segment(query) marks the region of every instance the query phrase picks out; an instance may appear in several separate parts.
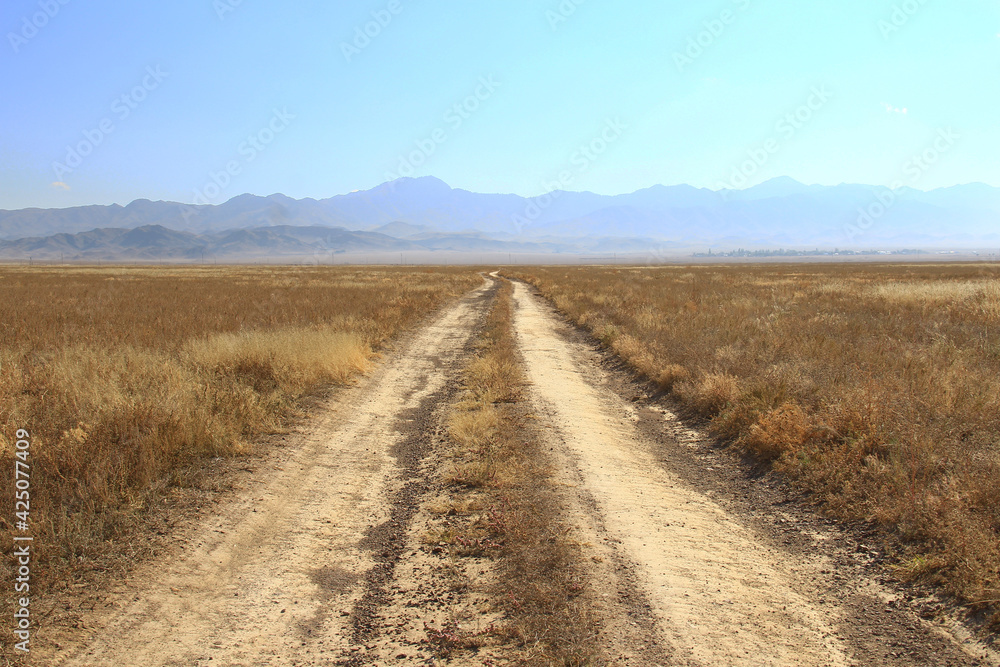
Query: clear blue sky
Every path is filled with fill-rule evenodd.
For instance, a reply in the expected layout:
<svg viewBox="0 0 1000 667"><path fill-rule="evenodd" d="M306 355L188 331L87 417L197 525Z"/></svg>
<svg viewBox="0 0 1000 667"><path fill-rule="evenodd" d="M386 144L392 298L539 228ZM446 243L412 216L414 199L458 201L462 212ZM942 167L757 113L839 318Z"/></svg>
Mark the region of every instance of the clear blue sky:
<svg viewBox="0 0 1000 667"><path fill-rule="evenodd" d="M220 202L244 192L321 198L374 186L400 173L437 176L453 186L478 191L538 195L569 173L565 188L615 195L660 183L712 187L751 185L784 174L808 183L852 182L888 185L902 178L911 158L929 150L934 159L911 184L921 189L978 181L1000 186L1000 85L1000 4L993 0L847 0L833 1L721 0L715 2L572 0L495 1L397 0L266 2L259 0L174 0L170 2L112 2L108 0L7 0L0 15L0 208L125 203L137 198ZM934 142L949 127L955 140ZM371 42L355 38L367 25Z"/></svg>

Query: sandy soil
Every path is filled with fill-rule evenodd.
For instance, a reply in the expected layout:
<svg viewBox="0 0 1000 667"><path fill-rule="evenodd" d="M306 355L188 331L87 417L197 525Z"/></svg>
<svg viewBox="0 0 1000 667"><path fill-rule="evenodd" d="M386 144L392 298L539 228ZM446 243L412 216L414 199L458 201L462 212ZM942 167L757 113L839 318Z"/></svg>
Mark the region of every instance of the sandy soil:
<svg viewBox="0 0 1000 667"><path fill-rule="evenodd" d="M834 573L834 561L819 539L810 551L785 549L745 518L729 510L665 464L671 459L659 456L662 447L687 447L681 439L659 443L643 435L638 408L615 392L607 372L600 371L600 356L583 342L527 285L516 284L516 327L539 419L554 452L561 452L569 467L561 475L579 490L577 508L589 508L591 516L580 521L582 534L598 534L602 551L612 545L619 560L634 567L637 588L655 617L655 641L662 644L667 664L763 666L792 665L971 665L990 664L937 626L920 628L923 622L908 608L890 610L888 624L903 629L887 652L878 642L859 641L841 622L855 617L855 610L828 595L829 589L852 590L860 597L891 599L891 593L860 577L844 579L843 572ZM682 427L671 412L662 409L660 431L698 439L698 434Z"/></svg>
<svg viewBox="0 0 1000 667"><path fill-rule="evenodd" d="M437 317L368 378L338 396L309 429L290 456L257 469L258 483L222 507L193 535L179 556L150 564L134 574L127 593L116 601L114 610L88 619L86 634L75 651L67 647L58 655L34 656L38 664L81 665L204 665L327 664L354 649L366 597L387 573L379 566L387 560L385 543L402 517L394 510L393 496L405 492L406 482L399 447L409 436L423 406L436 404L435 396L453 374L486 304L486 285Z"/></svg>

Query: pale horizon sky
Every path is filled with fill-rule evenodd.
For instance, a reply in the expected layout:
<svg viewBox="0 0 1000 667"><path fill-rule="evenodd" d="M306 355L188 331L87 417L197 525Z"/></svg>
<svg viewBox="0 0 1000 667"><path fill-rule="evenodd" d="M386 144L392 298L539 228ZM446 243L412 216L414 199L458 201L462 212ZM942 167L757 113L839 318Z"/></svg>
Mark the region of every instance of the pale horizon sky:
<svg viewBox="0 0 1000 667"><path fill-rule="evenodd" d="M180 0L170 4L11 0L0 11L0 79L8 100L0 109L0 209L127 203L139 198L217 204L243 193L321 198L374 187L398 175L436 176L456 188L534 196L554 188L620 195L657 184L743 188L785 175L807 184L904 184L922 190L974 182L1000 186L1000 124L995 121L1000 94L994 76L1000 61L1000 4L978 0L846 0L835 4L731 0L709 3L530 0L524 3L382 0L339 5L310 1L288 6L238 0Z"/></svg>

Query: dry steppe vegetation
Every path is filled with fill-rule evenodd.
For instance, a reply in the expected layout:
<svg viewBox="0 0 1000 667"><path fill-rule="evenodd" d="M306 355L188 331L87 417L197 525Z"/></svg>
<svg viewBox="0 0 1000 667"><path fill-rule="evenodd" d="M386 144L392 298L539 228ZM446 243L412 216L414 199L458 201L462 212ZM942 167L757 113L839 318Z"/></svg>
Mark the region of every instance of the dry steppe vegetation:
<svg viewBox="0 0 1000 667"><path fill-rule="evenodd" d="M13 470L14 433L21 428L31 432L32 532L35 538L34 580L43 591L70 568L102 567L100 556L137 526L146 508L171 487L188 485L205 458L246 454L257 436L282 430L290 418L301 413L301 399L350 378L367 367L378 348L446 302L483 280L471 270L299 268L5 268L0 271L0 466ZM14 493L0 494L0 525L10 530Z"/></svg>
<svg viewBox="0 0 1000 667"><path fill-rule="evenodd" d="M995 609L1000 597L1000 270L994 265L812 265L625 268L537 268L515 273L536 286L566 315L677 400L689 416L706 420L717 435L782 472L840 517L877 526L893 551L896 572L904 578L939 584L979 610Z"/></svg>
<svg viewBox="0 0 1000 667"><path fill-rule="evenodd" d="M443 658L460 656L463 651L498 642L515 646L512 664L539 665L595 665L600 653L597 640L598 620L582 595L585 585L579 545L570 540L560 516L559 502L552 490L551 472L529 420L524 395L524 380L512 327L513 307L511 282L502 280L495 302L479 336L477 354L464 372L462 392L450 410L448 430L453 447L440 474L450 493L439 513L457 517L450 526L429 536L431 543L447 544L452 558L490 558L499 570L488 596L506 620L504 626L477 633L454 626L431 636Z"/></svg>

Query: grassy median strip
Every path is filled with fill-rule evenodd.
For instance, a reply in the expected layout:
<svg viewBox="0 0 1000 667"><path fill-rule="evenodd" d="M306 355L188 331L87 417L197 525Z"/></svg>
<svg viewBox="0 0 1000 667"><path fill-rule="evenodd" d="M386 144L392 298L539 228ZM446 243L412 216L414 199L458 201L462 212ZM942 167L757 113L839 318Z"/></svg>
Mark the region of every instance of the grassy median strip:
<svg viewBox="0 0 1000 667"><path fill-rule="evenodd" d="M1000 624L1000 615L988 611L1000 597L1000 271L995 265L810 265L526 269L516 274L539 288L561 311L680 402L690 415L709 421L712 431L789 475L841 517L877 523L892 540L899 576L938 584L991 616L995 628Z"/></svg>
<svg viewBox="0 0 1000 667"><path fill-rule="evenodd" d="M450 416L449 433L454 446L443 474L450 490L449 511L468 518L455 529L431 537L449 545L455 557L493 559L496 575L489 594L494 606L504 610L505 626L492 629L491 634L513 644L517 653L515 663L542 665L591 665L599 654L596 638L597 620L581 596L584 589L579 547L567 539L545 460L534 437L522 399L523 378L512 328L512 285L504 279L481 336L478 353L464 375L464 389ZM482 636L465 636L456 628L451 628L447 650L481 645Z"/></svg>
<svg viewBox="0 0 1000 667"><path fill-rule="evenodd" d="M0 268L0 466L13 470L15 431L25 428L32 437L32 533L36 547L38 590L47 590L74 569L107 569L120 542L131 540L148 506L172 488L191 484L205 458L245 454L259 435L283 430L289 418L300 412L302 397L342 383L368 367L374 354L386 342L442 304L480 283L481 277L469 270L357 269L318 267L34 268ZM0 495L0 527L14 516L13 494Z"/></svg>

